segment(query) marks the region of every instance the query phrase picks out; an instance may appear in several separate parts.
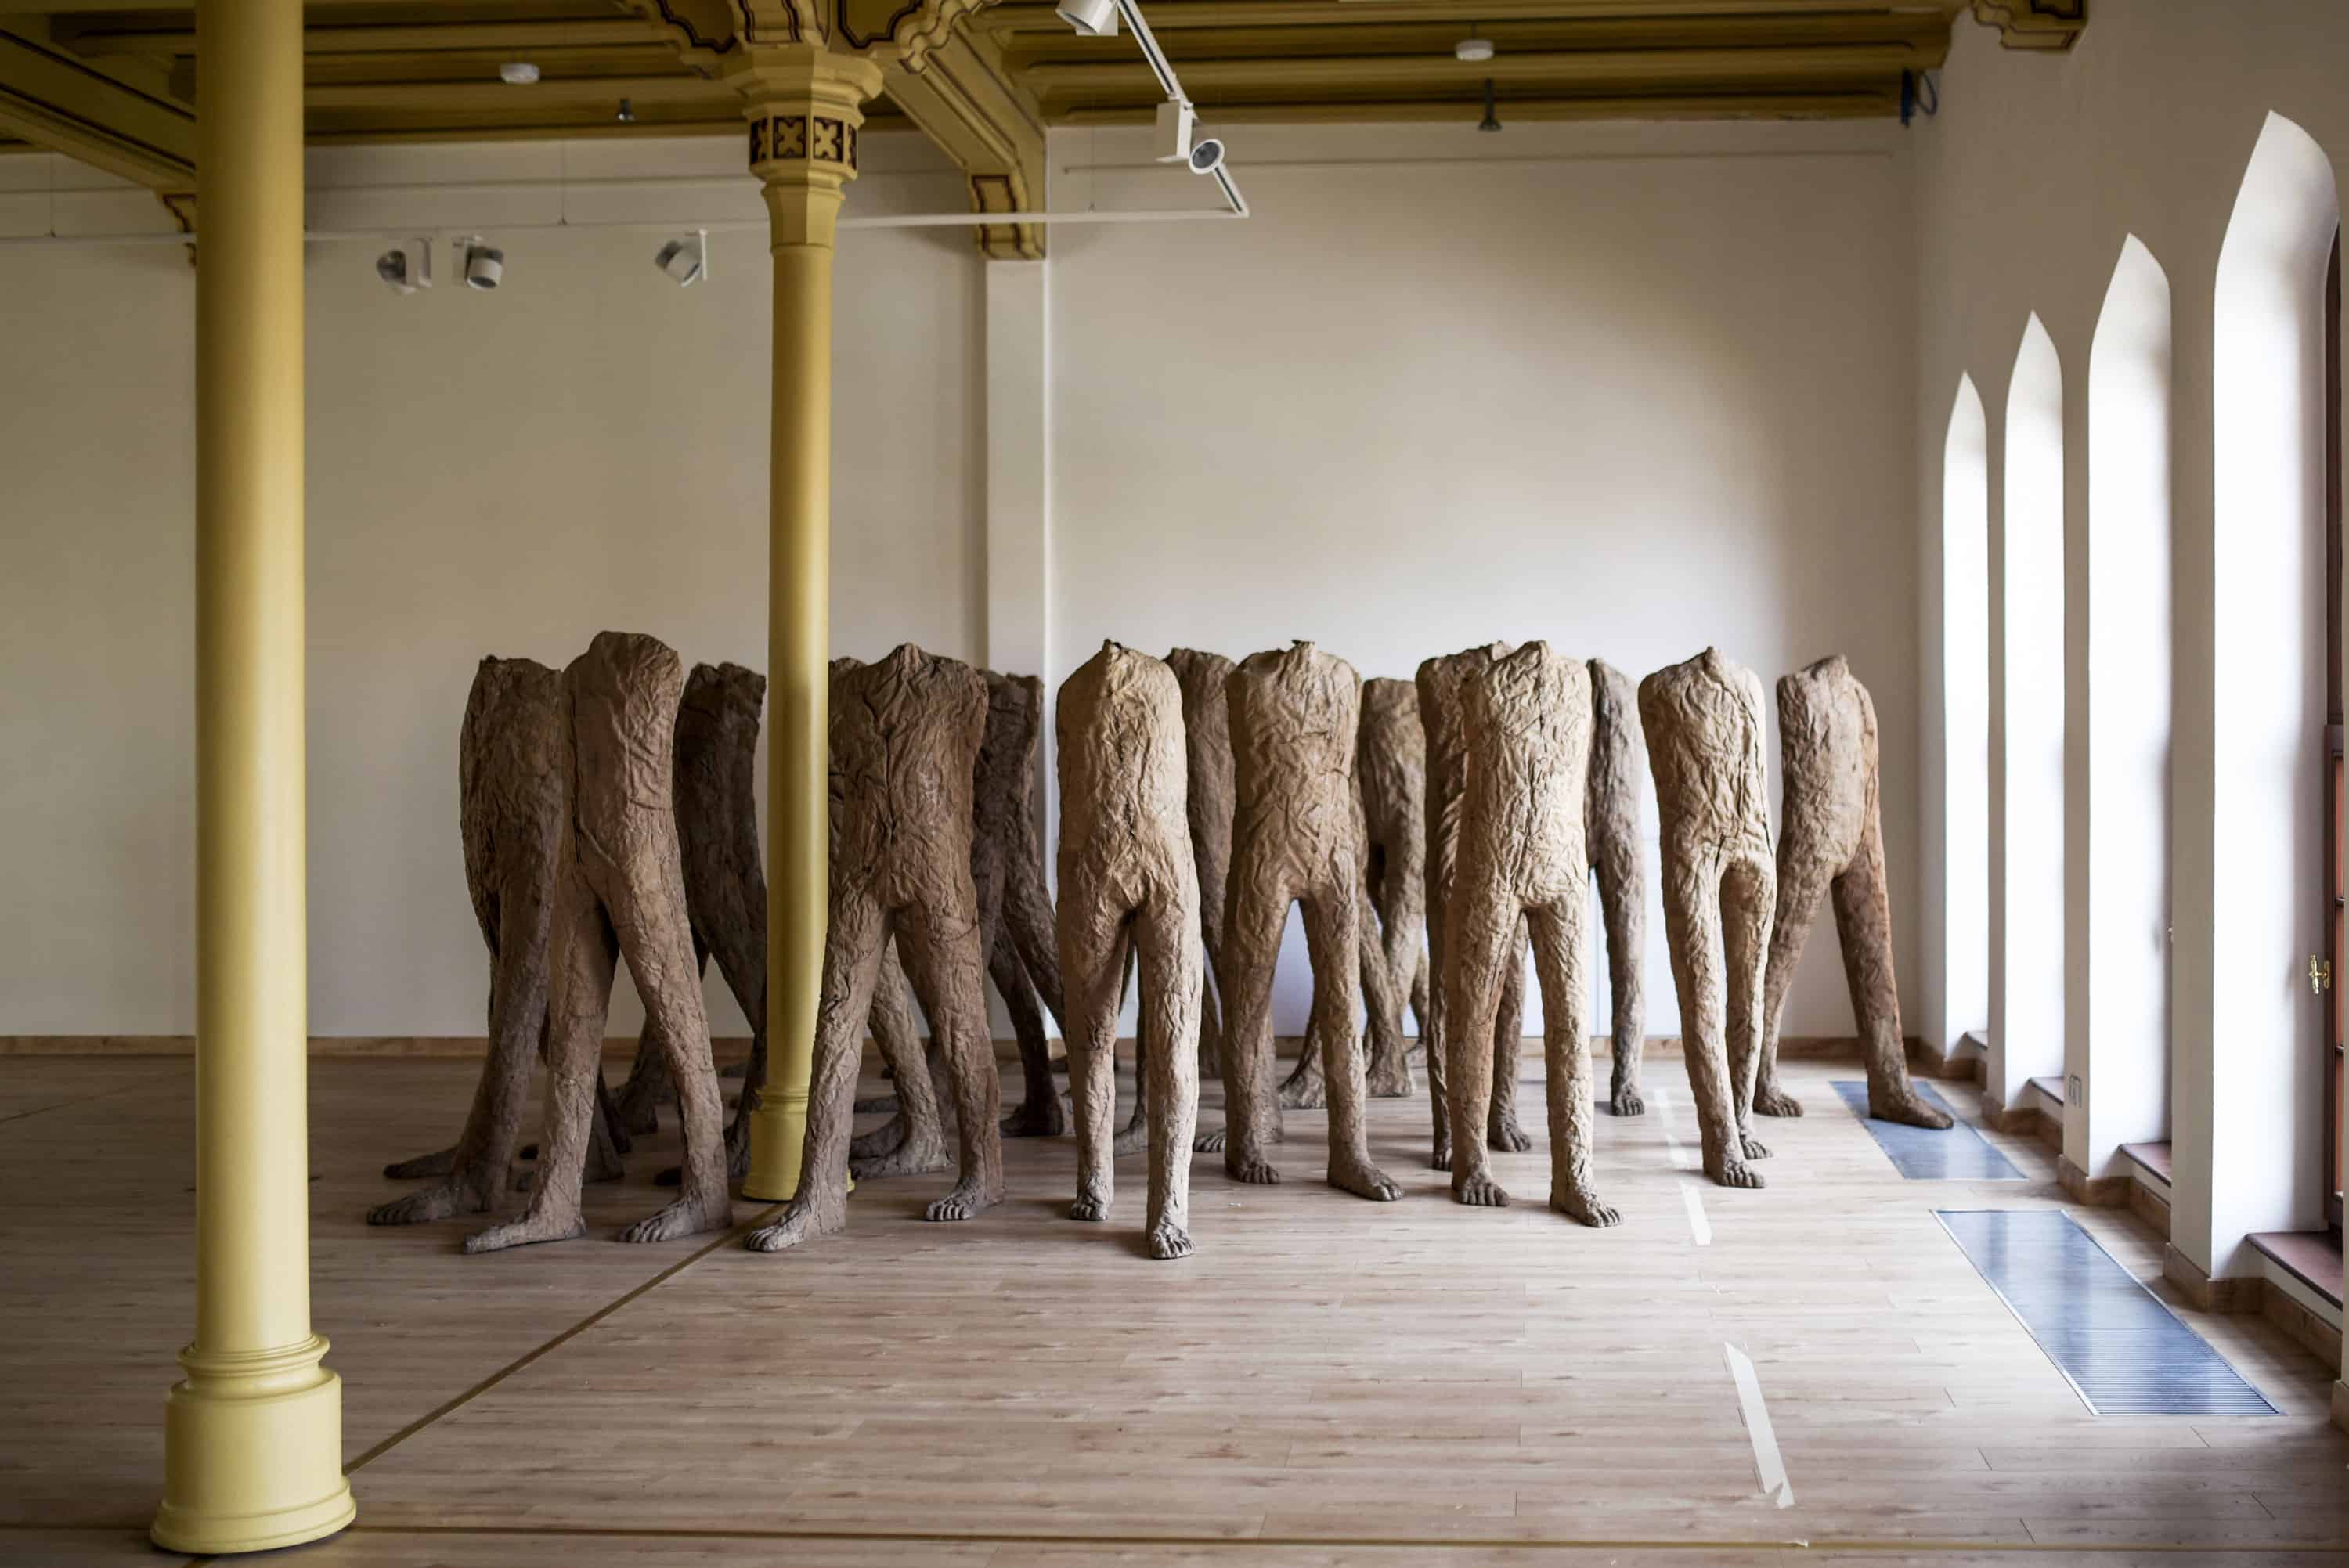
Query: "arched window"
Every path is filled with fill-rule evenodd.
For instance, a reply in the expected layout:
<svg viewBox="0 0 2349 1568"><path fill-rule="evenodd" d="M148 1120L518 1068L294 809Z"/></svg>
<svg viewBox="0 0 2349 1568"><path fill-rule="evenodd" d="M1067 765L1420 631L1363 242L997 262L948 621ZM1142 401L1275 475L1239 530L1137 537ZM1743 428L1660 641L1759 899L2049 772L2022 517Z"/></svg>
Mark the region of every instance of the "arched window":
<svg viewBox="0 0 2349 1568"><path fill-rule="evenodd" d="M2331 163L2323 150L2296 124L2271 114L2254 147L2220 250L2214 294L2212 642L2213 1068L2208 1086L2181 1084L2178 1091L2209 1094L2209 1234L2212 1274L2233 1272L2232 1253L2247 1232L2313 1227L2323 1218L2325 1018L2333 998L2312 995L2310 969L2326 947L2325 829L2319 805L2327 770L2326 571L2324 279L2339 214Z"/></svg>
<svg viewBox="0 0 2349 1568"><path fill-rule="evenodd" d="M2133 236L2126 240L2100 313L2090 353L2087 421L2087 1009L2086 1038L2072 1041L2073 1068L2089 1086L2084 1112L2067 1118L2068 1156L2088 1175L2101 1174L2124 1142L2159 1140L2168 1133L2169 758L2171 717L2171 303L2168 279L2151 253Z"/></svg>
<svg viewBox="0 0 2349 1568"><path fill-rule="evenodd" d="M1967 1033L1987 1032L1990 1020L1989 943L1989 791L1990 788L1988 450L1984 407L1970 377L1961 376L1945 439L1942 500L1941 625L1942 720L1940 779L1943 810L1940 950L1942 989L1935 1047L1945 1055L1954 1051Z"/></svg>
<svg viewBox="0 0 2349 1568"><path fill-rule="evenodd" d="M1994 1035L1989 1090L2003 1106L2016 1106L2029 1079L2065 1071L2064 872L2064 496L2062 374L2056 350L2035 314L2027 322L2009 387L2005 427L2002 607L2004 741L2001 780L2004 826L2002 995L1994 998Z"/></svg>

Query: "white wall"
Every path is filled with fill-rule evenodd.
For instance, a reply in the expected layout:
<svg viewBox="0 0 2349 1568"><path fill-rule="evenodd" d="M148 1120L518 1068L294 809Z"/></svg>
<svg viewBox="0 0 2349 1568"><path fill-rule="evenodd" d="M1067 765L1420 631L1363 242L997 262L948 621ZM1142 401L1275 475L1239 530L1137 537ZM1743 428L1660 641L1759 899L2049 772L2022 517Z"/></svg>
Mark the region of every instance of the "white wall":
<svg viewBox="0 0 2349 1568"><path fill-rule="evenodd" d="M1246 223L1145 224L1056 231L1052 268L1053 668L1062 676L1110 637L1156 654L1181 644L1233 655L1310 638L1370 676L1410 677L1422 658L1496 638L1543 639L1640 676L1715 645L1764 681L1839 651L1876 695L1886 772L1883 798L1900 972L1914 974L1918 946L1910 344L1913 288L1899 133L1891 126L1516 126L1490 137L1464 127L1232 129L1232 160L1257 216ZM1206 194L1187 173L1146 171L1146 136L1076 130L1054 137L1055 206L1197 204ZM1848 1035L1853 1027L1830 923L1814 938L1785 1017L1788 1033ZM1651 896L1648 1028L1678 1029L1660 904ZM1280 1028L1301 1028L1309 986L1294 921L1275 1014Z"/></svg>

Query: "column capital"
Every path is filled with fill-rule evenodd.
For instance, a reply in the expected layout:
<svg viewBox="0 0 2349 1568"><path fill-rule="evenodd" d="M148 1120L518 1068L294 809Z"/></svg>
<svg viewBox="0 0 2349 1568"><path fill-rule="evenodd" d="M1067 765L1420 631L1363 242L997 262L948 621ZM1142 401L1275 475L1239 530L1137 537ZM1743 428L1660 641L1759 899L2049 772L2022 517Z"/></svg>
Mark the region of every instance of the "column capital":
<svg viewBox="0 0 2349 1568"><path fill-rule="evenodd" d="M831 244L845 184L858 174L857 146L864 103L882 88L882 69L867 58L835 52L821 45L794 43L740 49L726 64L725 77L745 99L750 170L761 180L771 216L772 244Z"/></svg>

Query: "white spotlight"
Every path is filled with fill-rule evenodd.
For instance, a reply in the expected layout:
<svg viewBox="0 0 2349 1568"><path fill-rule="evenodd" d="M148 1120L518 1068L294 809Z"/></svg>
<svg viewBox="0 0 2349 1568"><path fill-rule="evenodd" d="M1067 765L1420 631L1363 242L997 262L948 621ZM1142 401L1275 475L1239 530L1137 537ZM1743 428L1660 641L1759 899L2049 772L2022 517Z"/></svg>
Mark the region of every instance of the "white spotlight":
<svg viewBox="0 0 2349 1568"><path fill-rule="evenodd" d="M376 263L377 275L398 294L406 295L432 285L430 239L419 237L403 245L395 247L378 257Z"/></svg>
<svg viewBox="0 0 2349 1568"><path fill-rule="evenodd" d="M490 245L479 236L471 236L459 242L464 259L464 281L469 287L481 291L494 290L500 286L502 274L503 254L502 250Z"/></svg>
<svg viewBox="0 0 2349 1568"><path fill-rule="evenodd" d="M1119 32L1119 15L1117 0L1061 0L1056 8L1058 15L1081 35L1092 36L1113 36Z"/></svg>
<svg viewBox="0 0 2349 1568"><path fill-rule="evenodd" d="M692 236L672 239L661 246L655 257L656 263L662 273L681 287L690 286L709 276L707 231L697 231Z"/></svg>

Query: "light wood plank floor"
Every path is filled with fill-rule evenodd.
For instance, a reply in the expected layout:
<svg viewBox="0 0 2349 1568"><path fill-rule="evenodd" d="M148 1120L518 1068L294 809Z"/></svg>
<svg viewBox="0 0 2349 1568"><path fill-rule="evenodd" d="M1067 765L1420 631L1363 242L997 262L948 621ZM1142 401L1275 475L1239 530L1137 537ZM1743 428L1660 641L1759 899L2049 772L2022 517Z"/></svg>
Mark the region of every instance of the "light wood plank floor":
<svg viewBox="0 0 2349 1568"><path fill-rule="evenodd" d="M1373 1150L1407 1193L1375 1206L1321 1185L1324 1118L1293 1113L1278 1189L1236 1187L1211 1156L1195 1167L1195 1258L1167 1266L1140 1257L1141 1160L1125 1161L1112 1225L1067 1222L1074 1152L1065 1140L1009 1144L1009 1202L958 1227L918 1222L945 1175L869 1184L853 1199L851 1232L797 1254L756 1256L722 1237L638 1249L609 1241L618 1223L656 1207L668 1136L640 1145L629 1182L591 1189L591 1239L477 1259L455 1253L468 1222L370 1232L364 1209L399 1190L378 1167L453 1137L473 1074L467 1063L388 1060L315 1065L312 1166L316 1320L343 1377L360 1526L295 1560L354 1568L884 1564L1733 1564L1803 1554L1843 1563L2337 1563L2349 1549L2349 1440L2325 1422L2329 1375L2262 1320L2184 1314L2286 1413L2271 1419L2093 1418L1932 1219L1933 1207L2059 1205L2050 1156L2035 1141L1992 1135L2034 1180L2027 1184L1905 1182L1827 1086L1856 1065L1794 1063L1808 1118L1768 1125L1767 1191L1696 1188L1712 1240L1699 1246L1659 1118L1599 1119L1601 1187L1626 1222L1594 1233L1546 1211L1547 1150L1498 1160L1519 1207L1464 1211L1425 1163L1425 1100L1373 1102ZM142 1544L160 1476L160 1404L191 1321L191 1068L185 1061L0 1060L0 1163L11 1198L0 1239L0 1561L50 1564L166 1562ZM1762 1494L1723 1344L1753 1357L1795 1495L1785 1510ZM2131 1270L2158 1278L2159 1244L2117 1211L2073 1211ZM1678 1059L1651 1060L1684 1145L1695 1123Z"/></svg>

